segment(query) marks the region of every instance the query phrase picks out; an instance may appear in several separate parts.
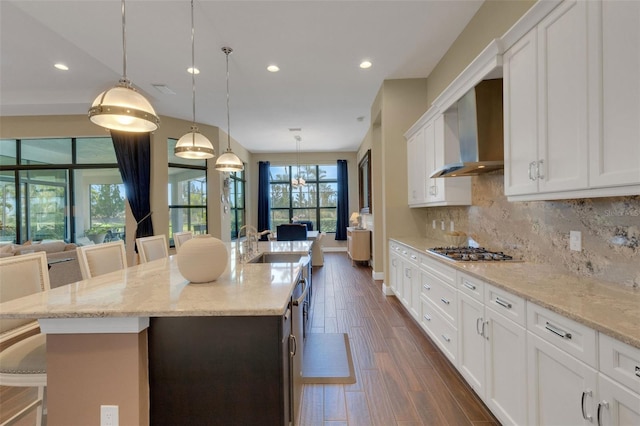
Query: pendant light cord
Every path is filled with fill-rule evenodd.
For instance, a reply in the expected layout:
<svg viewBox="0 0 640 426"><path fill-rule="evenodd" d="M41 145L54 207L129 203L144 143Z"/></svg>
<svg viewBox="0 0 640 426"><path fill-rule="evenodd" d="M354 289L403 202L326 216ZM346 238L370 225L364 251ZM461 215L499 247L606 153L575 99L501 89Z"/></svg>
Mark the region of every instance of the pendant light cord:
<svg viewBox="0 0 640 426"><path fill-rule="evenodd" d="M125 0L122 0L121 4L122 26L122 33L123 55L123 80L126 81L127 79L127 66L126 43L126 25Z"/></svg>
<svg viewBox="0 0 640 426"><path fill-rule="evenodd" d="M233 50L228 47L223 47L223 51L226 55L226 86L227 96L226 100L227 104L227 123L228 145L227 152L231 152L230 143L230 105L229 82L229 55Z"/></svg>
<svg viewBox="0 0 640 426"><path fill-rule="evenodd" d="M194 2L195 1L191 0L191 46L192 66L191 70L192 78L192 114L193 118L192 131L192 145L195 149L195 143L196 109L196 99L195 76L195 40L194 17Z"/></svg>

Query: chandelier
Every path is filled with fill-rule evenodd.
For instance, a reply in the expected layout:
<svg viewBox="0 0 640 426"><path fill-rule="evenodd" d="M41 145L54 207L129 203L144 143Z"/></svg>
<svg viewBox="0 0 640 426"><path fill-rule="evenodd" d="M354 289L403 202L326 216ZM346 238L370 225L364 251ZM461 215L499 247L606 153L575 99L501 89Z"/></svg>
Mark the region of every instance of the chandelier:
<svg viewBox="0 0 640 426"><path fill-rule="evenodd" d="M302 187L305 186L306 182L302 177L300 173L300 167L299 160L300 148L301 136L297 135L295 136L296 144L296 156L297 174L295 178L292 178L291 183L294 188L298 187Z"/></svg>

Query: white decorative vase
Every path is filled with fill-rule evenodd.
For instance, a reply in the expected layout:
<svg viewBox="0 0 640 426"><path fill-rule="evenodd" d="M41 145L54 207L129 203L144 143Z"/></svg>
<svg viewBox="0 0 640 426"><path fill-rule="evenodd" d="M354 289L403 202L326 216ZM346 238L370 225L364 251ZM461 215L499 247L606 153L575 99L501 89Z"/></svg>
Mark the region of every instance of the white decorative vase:
<svg viewBox="0 0 640 426"><path fill-rule="evenodd" d="M224 272L227 267L229 259L229 255L226 246L222 241L207 234L203 235L196 235L191 239L180 245L180 249L176 255L178 268L183 277L193 283L204 283L214 281Z"/></svg>

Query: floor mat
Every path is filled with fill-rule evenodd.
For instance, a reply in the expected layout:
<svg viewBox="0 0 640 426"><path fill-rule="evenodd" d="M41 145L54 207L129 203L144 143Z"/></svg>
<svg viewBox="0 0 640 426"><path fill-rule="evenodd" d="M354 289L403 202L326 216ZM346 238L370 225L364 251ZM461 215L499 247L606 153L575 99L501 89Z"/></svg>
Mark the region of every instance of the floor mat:
<svg viewBox="0 0 640 426"><path fill-rule="evenodd" d="M309 333L306 339L304 351L303 370L303 383L326 384L351 384L356 382L351 350L348 335L344 333Z"/></svg>

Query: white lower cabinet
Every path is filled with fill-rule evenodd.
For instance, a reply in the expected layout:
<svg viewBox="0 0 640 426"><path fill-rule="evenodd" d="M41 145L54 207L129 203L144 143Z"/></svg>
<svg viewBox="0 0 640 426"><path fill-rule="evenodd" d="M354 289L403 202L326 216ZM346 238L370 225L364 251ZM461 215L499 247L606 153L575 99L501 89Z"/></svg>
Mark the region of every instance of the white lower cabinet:
<svg viewBox="0 0 640 426"><path fill-rule="evenodd" d="M573 425L590 424L594 417L593 408L596 402L598 372L593 368L582 362L545 340L528 331L527 339L529 360L528 376L529 388L529 425Z"/></svg>
<svg viewBox="0 0 640 426"><path fill-rule="evenodd" d="M400 246L396 243L391 241L389 244L389 279L388 287L390 287L397 296L398 293L399 277L401 266L401 259L399 254Z"/></svg>
<svg viewBox="0 0 640 426"><path fill-rule="evenodd" d="M471 386L503 424L527 424L526 367L526 333L523 326L501 314L510 313L515 305L521 305L525 302L513 296L499 298L507 306L497 305L504 312L498 313L491 306L499 290L490 285L458 272L458 369Z"/></svg>
<svg viewBox="0 0 640 426"><path fill-rule="evenodd" d="M637 394L606 376L601 373L598 375L599 395L598 405L596 409L596 421L598 425L640 425L640 395Z"/></svg>

